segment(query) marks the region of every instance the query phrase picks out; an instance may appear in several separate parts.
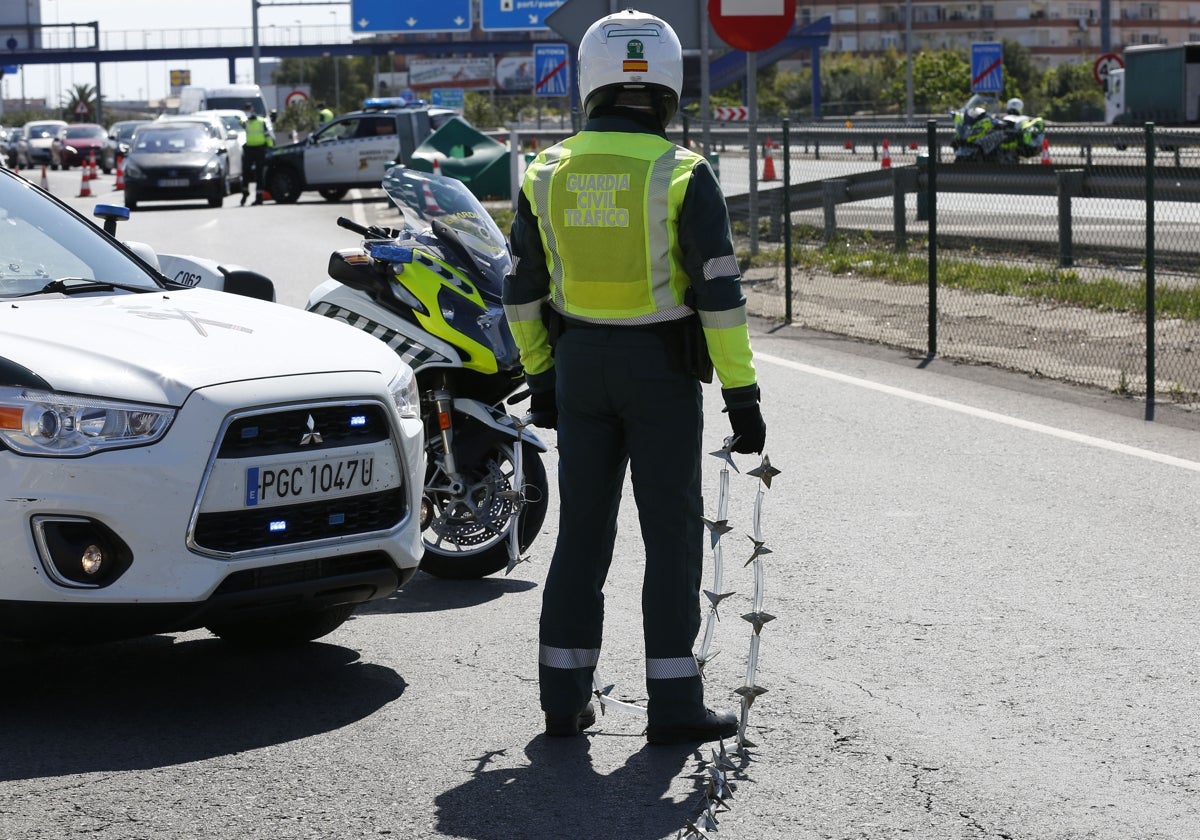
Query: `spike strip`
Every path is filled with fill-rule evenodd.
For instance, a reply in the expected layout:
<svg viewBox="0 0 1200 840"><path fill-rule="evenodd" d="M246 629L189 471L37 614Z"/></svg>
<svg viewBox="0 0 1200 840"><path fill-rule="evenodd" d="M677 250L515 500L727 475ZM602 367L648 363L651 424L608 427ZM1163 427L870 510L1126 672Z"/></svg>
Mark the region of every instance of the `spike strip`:
<svg viewBox="0 0 1200 840"><path fill-rule="evenodd" d="M706 620L705 628L700 650L697 656L700 662L707 662L711 657L709 656L718 616L716 604L712 604ZM729 495L729 467L722 467L719 478L719 483L717 521L723 521L727 518ZM719 594L723 592L723 555L721 541L718 539L712 550L714 566L713 573L712 592Z"/></svg>
<svg viewBox="0 0 1200 840"><path fill-rule="evenodd" d="M761 635L761 628L757 625L751 635L748 657L745 686L751 689L756 688L756 675L758 664ZM754 564L753 614L762 614L765 594L765 571L762 555L754 557ZM745 747L754 745L746 737L750 707L756 695L752 692L742 694L737 740L740 746ZM761 520L763 503L765 496L764 481L759 481L753 507L753 539L757 546L763 542Z"/></svg>

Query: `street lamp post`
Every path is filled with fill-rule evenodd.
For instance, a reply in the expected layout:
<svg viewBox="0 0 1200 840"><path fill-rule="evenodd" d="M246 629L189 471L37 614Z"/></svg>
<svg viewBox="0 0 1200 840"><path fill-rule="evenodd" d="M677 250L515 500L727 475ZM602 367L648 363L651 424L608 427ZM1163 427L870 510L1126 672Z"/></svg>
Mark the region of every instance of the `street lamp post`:
<svg viewBox="0 0 1200 840"><path fill-rule="evenodd" d="M335 81L335 108L338 113L341 113L340 104L340 60L336 53L333 57L333 61ZM333 17L334 23L334 37L336 40L337 34L337 14L336 10L331 10L330 13Z"/></svg>

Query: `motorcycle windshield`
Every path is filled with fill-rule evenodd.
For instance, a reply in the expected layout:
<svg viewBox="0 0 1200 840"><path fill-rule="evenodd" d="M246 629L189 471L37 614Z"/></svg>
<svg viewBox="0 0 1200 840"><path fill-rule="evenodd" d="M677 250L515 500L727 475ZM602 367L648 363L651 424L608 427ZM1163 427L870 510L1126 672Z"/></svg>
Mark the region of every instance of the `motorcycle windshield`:
<svg viewBox="0 0 1200 840"><path fill-rule="evenodd" d="M491 216L463 182L453 178L397 166L388 170L382 183L383 189L403 216L403 226L415 236L429 233L435 220L444 223L454 231L475 260L479 269L498 289L511 269L511 258L506 239Z"/></svg>

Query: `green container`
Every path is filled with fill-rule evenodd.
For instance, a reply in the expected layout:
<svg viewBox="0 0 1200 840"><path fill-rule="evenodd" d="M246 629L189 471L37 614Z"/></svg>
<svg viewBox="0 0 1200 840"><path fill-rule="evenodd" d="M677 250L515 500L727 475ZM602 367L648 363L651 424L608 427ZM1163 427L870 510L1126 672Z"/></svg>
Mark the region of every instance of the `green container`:
<svg viewBox="0 0 1200 840"><path fill-rule="evenodd" d="M462 180L475 196L482 200L511 198L509 151L507 146L479 132L459 117L454 117L429 136L412 154L409 166L419 171L432 172L436 160L441 174Z"/></svg>

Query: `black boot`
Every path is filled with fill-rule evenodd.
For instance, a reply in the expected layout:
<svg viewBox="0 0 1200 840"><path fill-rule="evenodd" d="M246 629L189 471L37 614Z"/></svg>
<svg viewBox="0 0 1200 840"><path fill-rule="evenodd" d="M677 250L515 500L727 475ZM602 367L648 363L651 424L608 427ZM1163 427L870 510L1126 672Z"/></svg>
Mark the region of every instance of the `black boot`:
<svg viewBox="0 0 1200 840"><path fill-rule="evenodd" d="M645 733L649 744L662 745L712 741L734 736L738 730L738 719L736 713L729 711L714 711L706 708L704 715L697 720L683 724L663 725L649 725Z"/></svg>
<svg viewBox="0 0 1200 840"><path fill-rule="evenodd" d="M566 716L546 714L546 735L554 737L561 737L578 735L581 731L594 725L596 720L594 705L589 701L582 711L575 715Z"/></svg>

